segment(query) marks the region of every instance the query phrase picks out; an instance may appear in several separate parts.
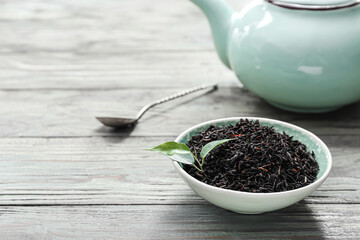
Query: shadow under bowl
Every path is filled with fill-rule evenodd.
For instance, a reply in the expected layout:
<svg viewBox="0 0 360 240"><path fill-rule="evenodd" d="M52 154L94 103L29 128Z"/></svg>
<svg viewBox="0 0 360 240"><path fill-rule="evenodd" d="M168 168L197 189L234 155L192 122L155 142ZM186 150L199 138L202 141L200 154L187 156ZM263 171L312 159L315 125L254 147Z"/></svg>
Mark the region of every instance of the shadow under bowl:
<svg viewBox="0 0 360 240"><path fill-rule="evenodd" d="M197 135L201 132L207 130L210 125L215 125L220 127L228 125L234 125L241 119L258 120L262 126L266 126L273 127L275 131L280 133L284 132L293 137L294 140L298 140L307 146L307 151L313 151L315 154L315 158L319 165L319 170L316 181L306 186L296 189L282 192L264 193L251 193L219 188L204 183L189 175L177 161L172 161L176 170L185 182L189 186L200 196L209 202L215 205L225 209L240 213L249 214L257 214L281 209L291 205L305 198L317 189L325 180L329 175L332 165L332 159L331 154L327 146L314 134L304 129L289 123L271 119L252 117L233 117L214 120L202 123L188 129L182 133L176 138L175 142L187 143L193 136Z"/></svg>

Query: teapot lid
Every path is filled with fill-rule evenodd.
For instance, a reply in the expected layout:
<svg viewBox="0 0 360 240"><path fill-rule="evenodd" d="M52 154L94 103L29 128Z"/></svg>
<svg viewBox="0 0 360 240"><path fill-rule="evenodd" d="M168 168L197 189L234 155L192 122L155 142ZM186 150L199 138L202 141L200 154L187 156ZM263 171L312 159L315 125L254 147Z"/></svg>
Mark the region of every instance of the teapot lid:
<svg viewBox="0 0 360 240"><path fill-rule="evenodd" d="M283 7L294 9L315 10L330 10L337 9L354 6L360 4L360 0L265 0L275 5L277 5Z"/></svg>

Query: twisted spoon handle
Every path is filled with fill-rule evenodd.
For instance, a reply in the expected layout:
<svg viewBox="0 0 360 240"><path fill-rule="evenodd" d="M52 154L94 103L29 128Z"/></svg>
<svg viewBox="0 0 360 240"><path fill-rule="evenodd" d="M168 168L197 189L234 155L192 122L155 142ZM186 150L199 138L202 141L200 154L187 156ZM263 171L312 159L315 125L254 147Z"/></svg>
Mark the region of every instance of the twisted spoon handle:
<svg viewBox="0 0 360 240"><path fill-rule="evenodd" d="M141 109L136 118L137 118L138 121L144 114L147 111L151 108L155 106L181 97L189 94L192 93L209 88L213 89L212 90L217 88L217 84L210 84L208 85L203 85L189 89L183 91L166 97L156 100L156 101L145 106Z"/></svg>

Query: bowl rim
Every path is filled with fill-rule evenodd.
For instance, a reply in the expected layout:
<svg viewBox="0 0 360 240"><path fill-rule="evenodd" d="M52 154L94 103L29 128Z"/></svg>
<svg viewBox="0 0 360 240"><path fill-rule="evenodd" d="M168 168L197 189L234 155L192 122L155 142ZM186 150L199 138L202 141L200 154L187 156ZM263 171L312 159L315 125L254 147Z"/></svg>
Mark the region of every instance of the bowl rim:
<svg viewBox="0 0 360 240"><path fill-rule="evenodd" d="M331 170L332 166L332 158L331 153L329 149L326 145L321 139L311 132L303 128L296 126L296 125L278 120L268 118L256 117L226 117L228 118L223 118L206 121L189 128L181 133L175 140L175 142L178 142L190 132L196 129L205 125L221 122L233 121L243 119L264 121L263 122L275 123L289 127L302 132L310 136L325 150L326 158L328 162L327 168L322 176L314 182L306 186L291 190L279 192L262 193L258 193L246 192L228 189L225 189L209 185L198 180L189 174L180 166L178 162L173 160L173 164L177 171L181 174L187 177L196 183L203 187L211 189L215 191L219 191L225 193L230 193L243 194L249 196L278 196L292 194L299 192L308 190L313 189L314 185L321 185L323 181L325 181L329 174Z"/></svg>

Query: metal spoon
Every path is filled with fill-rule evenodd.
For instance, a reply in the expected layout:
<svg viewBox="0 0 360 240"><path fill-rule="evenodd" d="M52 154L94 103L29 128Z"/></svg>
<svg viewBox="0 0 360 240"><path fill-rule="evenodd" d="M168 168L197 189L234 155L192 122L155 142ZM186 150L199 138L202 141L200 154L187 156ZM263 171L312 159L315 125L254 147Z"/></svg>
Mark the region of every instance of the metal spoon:
<svg viewBox="0 0 360 240"><path fill-rule="evenodd" d="M203 85L186 90L157 100L143 107L140 111L135 118L115 117L96 117L96 119L106 126L111 127L117 128L122 127L130 127L135 125L138 121L144 114L147 111L151 108L159 104L164 103L177 98L187 95L191 93L210 88L212 90L210 91L217 89L217 84L211 84L207 85Z"/></svg>

